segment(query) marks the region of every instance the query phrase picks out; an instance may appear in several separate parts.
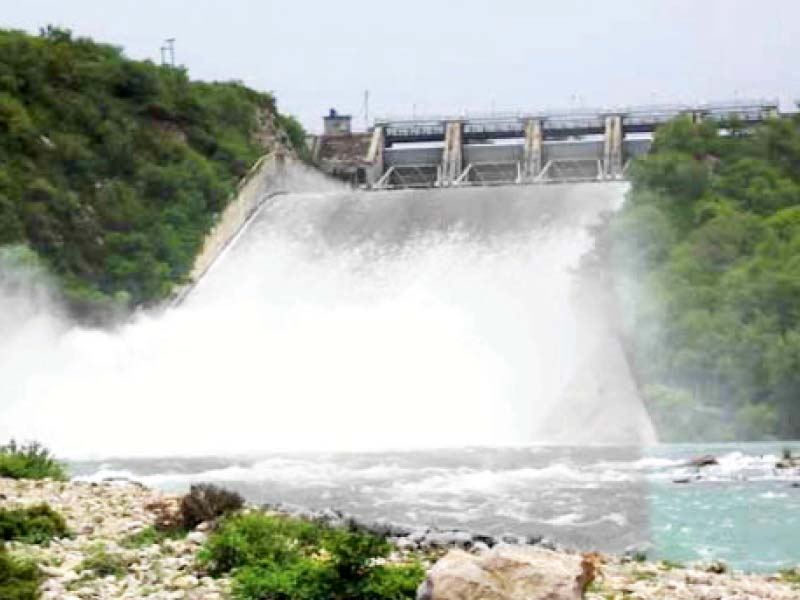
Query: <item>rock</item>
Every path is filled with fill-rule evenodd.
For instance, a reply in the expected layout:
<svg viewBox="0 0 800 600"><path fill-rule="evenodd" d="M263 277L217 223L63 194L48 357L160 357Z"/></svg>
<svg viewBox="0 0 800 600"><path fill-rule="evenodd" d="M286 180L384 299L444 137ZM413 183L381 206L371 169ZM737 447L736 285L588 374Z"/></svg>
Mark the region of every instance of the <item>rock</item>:
<svg viewBox="0 0 800 600"><path fill-rule="evenodd" d="M199 531L193 531L186 536L186 540L191 544L198 545L203 545L207 541L208 537L206 533Z"/></svg>
<svg viewBox="0 0 800 600"><path fill-rule="evenodd" d="M524 538L522 539L515 534L511 533L505 533L499 536L499 541L505 544L509 544L513 545L524 544Z"/></svg>
<svg viewBox="0 0 800 600"><path fill-rule="evenodd" d="M540 544L546 541L541 535L527 535L525 538L525 543L529 545L535 545Z"/></svg>
<svg viewBox="0 0 800 600"><path fill-rule="evenodd" d="M460 550L452 550L436 563L429 572L428 577L418 590L417 600L580 600L590 581L590 574L580 556L556 553L539 547L501 545L479 555L469 554Z"/></svg>
<svg viewBox="0 0 800 600"><path fill-rule="evenodd" d="M428 529L417 529L408 534L406 537L414 542L418 544L422 542L425 538L429 531Z"/></svg>
<svg viewBox="0 0 800 600"><path fill-rule="evenodd" d="M81 535L90 535L94 533L94 526L90 524L82 524L78 529L78 534Z"/></svg>
<svg viewBox="0 0 800 600"><path fill-rule="evenodd" d="M553 541L547 538L541 538L537 545L543 548L550 550L555 551L559 550L558 545Z"/></svg>
<svg viewBox="0 0 800 600"><path fill-rule="evenodd" d="M66 570L46 565L40 565L39 568L42 573L48 577L55 578L61 578L66 574Z"/></svg>
<svg viewBox="0 0 800 600"><path fill-rule="evenodd" d="M195 576L191 575L185 575L178 577L172 582L173 586L179 589L189 589L197 587L199 581Z"/></svg>
<svg viewBox="0 0 800 600"><path fill-rule="evenodd" d="M480 554L489 551L490 547L486 543L479 541L473 543L473 545L471 549L473 553Z"/></svg>
<svg viewBox="0 0 800 600"><path fill-rule="evenodd" d="M480 543L484 544L490 548L497 544L496 540L493 536L486 534L473 534L472 538L475 544Z"/></svg>
<svg viewBox="0 0 800 600"><path fill-rule="evenodd" d="M195 531L202 532L206 532L210 530L211 529L211 525L208 521L204 521L200 523L195 527Z"/></svg>
<svg viewBox="0 0 800 600"><path fill-rule="evenodd" d="M407 537L403 537L397 539L394 543L395 547L400 550L415 550L417 547L417 543Z"/></svg>
<svg viewBox="0 0 800 600"><path fill-rule="evenodd" d="M457 547L467 549L472 546L473 540L472 536L468 533L463 531L446 531L442 532L429 532L422 541L421 545L432 548L440 548Z"/></svg>
<svg viewBox="0 0 800 600"><path fill-rule="evenodd" d="M719 465L718 461L716 457L712 455L703 455L696 457L692 458L687 464L689 466L697 467L699 468L708 466Z"/></svg>

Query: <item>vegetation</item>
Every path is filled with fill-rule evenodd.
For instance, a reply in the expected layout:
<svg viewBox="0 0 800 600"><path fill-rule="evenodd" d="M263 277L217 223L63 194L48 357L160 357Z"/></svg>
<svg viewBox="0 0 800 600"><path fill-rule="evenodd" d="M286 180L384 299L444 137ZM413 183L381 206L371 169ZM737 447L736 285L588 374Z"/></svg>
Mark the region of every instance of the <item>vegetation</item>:
<svg viewBox="0 0 800 600"><path fill-rule="evenodd" d="M42 581L42 577L37 566L33 561L17 557L8 552L0 541L0 597L4 600L36 600L39 596L39 586Z"/></svg>
<svg viewBox="0 0 800 600"><path fill-rule="evenodd" d="M192 529L204 521L211 521L228 513L240 509L244 504L244 498L239 494L211 484L197 484L191 486L190 492L181 498L180 507L182 526L186 529Z"/></svg>
<svg viewBox="0 0 800 600"><path fill-rule="evenodd" d="M415 597L416 589L425 574L418 563L392 565L382 560L389 554L391 546L384 540L368 534L333 528L307 521L279 516L252 513L229 516L211 537L199 557L215 575L233 572L235 594L241 599L306 600L351 599L398 600Z"/></svg>
<svg viewBox="0 0 800 600"><path fill-rule="evenodd" d="M737 124L692 123L688 118L675 120L657 132L651 154L637 160L631 167L632 188L626 206L612 221L613 253L632 356L659 430L666 440L797 438L800 433L800 119L775 118L745 133Z"/></svg>
<svg viewBox="0 0 800 600"><path fill-rule="evenodd" d="M236 184L263 151L270 126L286 127L285 137L302 149L304 133L296 120L277 114L274 98L236 82L214 83L191 81L184 69L158 66L149 61L127 60L119 48L74 36L66 30L48 27L37 37L18 31L0 30L0 244L25 244L34 250L60 279L73 309L88 316L94 310L154 302L168 295L174 284L185 279L204 236L235 189Z"/></svg>
<svg viewBox="0 0 800 600"><path fill-rule="evenodd" d="M32 507L17 509L10 509L0 508L0 541L19 541L37 544L45 543L53 538L64 537L68 534L66 522L61 514L55 511L46 504L41 504Z"/></svg>
<svg viewBox="0 0 800 600"><path fill-rule="evenodd" d="M109 552L104 543L97 543L89 549L87 555L78 567L78 571L91 571L95 578L102 578L108 576L119 577L124 576L127 571L129 564L120 554Z"/></svg>
<svg viewBox="0 0 800 600"><path fill-rule="evenodd" d="M182 538L186 536L187 531L183 529L174 529L162 530L153 526L149 526L139 532L128 535L121 540L120 544L123 548L132 549L137 549L161 543L169 539L173 540Z"/></svg>
<svg viewBox="0 0 800 600"><path fill-rule="evenodd" d="M14 479L40 479L49 478L62 481L68 479L65 467L51 456L50 452L39 444L35 442L19 445L12 439L8 444L0 446L0 477L6 477Z"/></svg>

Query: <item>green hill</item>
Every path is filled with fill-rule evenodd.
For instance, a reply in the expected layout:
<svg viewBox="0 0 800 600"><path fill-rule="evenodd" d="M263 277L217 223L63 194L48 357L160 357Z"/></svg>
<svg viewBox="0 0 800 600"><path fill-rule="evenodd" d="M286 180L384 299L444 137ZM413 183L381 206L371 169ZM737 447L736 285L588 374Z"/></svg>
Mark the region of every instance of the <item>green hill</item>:
<svg viewBox="0 0 800 600"><path fill-rule="evenodd" d="M173 286L187 275L204 236L250 166L279 136L301 146L304 132L295 120L278 114L274 98L234 82L214 83L191 81L184 69L158 66L151 62L128 60L119 48L72 36L68 31L48 27L37 37L19 31L0 30L0 244L22 244L33 250L62 281L65 295L75 312L86 316L101 307L148 304L168 296Z"/></svg>
<svg viewBox="0 0 800 600"><path fill-rule="evenodd" d="M674 440L800 438L800 118L775 118L748 132L731 123L723 129L712 123L695 124L684 118L659 129L651 153L631 165L632 188L625 209L613 218L612 229L619 285L635 364L662 436Z"/></svg>

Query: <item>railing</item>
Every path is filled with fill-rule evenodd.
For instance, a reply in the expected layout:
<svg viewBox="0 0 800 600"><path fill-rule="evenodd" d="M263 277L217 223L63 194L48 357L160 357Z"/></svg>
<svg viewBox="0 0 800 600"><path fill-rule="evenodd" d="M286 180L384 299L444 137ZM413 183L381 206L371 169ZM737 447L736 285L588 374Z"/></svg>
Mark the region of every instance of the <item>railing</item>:
<svg viewBox="0 0 800 600"><path fill-rule="evenodd" d="M603 127L605 117L611 115L621 115L627 124L636 125L661 124L681 114L694 113L706 116L714 120L722 120L736 118L748 122L763 120L778 111L778 100L755 99L712 102L697 104L668 104L641 106L627 106L596 108L580 108L564 110L530 112L522 111L513 111L486 113L463 113L459 115L435 115L420 117L377 117L374 122L376 126L384 126L387 137L424 137L443 136L446 122L459 121L464 122L466 134L477 134L494 132L505 133L524 132L524 121L531 119L541 119L546 129L557 130L580 129L594 129Z"/></svg>

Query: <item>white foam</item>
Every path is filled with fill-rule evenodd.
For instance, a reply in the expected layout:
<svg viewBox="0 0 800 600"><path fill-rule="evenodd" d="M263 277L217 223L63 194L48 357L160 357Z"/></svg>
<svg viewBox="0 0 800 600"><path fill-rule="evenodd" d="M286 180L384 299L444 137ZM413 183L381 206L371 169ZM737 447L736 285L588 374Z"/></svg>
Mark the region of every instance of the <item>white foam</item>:
<svg viewBox="0 0 800 600"><path fill-rule="evenodd" d="M264 450L411 448L528 443L574 372L575 325L568 300L576 263L592 244L586 226L621 199L621 187L565 188L541 190L545 202L528 190L512 200L533 203L524 211L541 211L540 225L519 229L503 210L475 219L479 225L500 221L500 234L475 235L460 228L458 195L440 201L442 212L428 211L426 198L408 204L412 196L295 195L278 198L180 308L142 315L112 333L72 326L44 312L20 320L0 340L0 379L3 383L0 436L40 440L65 457L228 454ZM250 475L229 470L218 477L242 477Z"/></svg>

